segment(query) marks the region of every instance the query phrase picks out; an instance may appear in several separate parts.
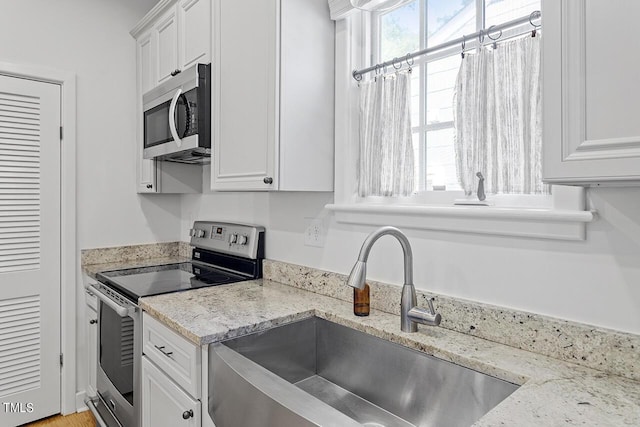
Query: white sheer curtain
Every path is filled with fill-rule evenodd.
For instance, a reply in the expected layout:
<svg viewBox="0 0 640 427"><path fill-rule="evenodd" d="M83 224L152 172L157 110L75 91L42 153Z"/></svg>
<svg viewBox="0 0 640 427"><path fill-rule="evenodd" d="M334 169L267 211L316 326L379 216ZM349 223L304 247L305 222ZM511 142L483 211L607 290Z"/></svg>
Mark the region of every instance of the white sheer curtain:
<svg viewBox="0 0 640 427"><path fill-rule="evenodd" d="M498 45L497 49L481 49L479 53L465 55L459 71L454 99L454 119L456 131L455 146L458 178L461 186L467 194L471 194L477 186L476 172L481 172L485 178L485 189L487 193L517 193L521 194L548 193L548 186L542 184L541 157L541 88L540 33L535 37L527 37L511 40Z"/></svg>
<svg viewBox="0 0 640 427"><path fill-rule="evenodd" d="M414 189L414 154L411 131L410 114L410 76L405 72L400 72L385 77L381 77L361 84L360 105L360 132L358 182L358 195L362 197L371 196L406 196L412 194Z"/></svg>

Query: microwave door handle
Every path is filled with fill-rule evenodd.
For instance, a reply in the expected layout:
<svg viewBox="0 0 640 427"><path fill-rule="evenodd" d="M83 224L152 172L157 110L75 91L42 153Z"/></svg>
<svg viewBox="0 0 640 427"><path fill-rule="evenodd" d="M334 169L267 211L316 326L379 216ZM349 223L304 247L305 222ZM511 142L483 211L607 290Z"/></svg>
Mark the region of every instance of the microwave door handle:
<svg viewBox="0 0 640 427"><path fill-rule="evenodd" d="M170 131L174 141L179 149L182 143L181 139L178 134L175 122L175 112L177 103L179 98L182 93L182 89L178 89L175 94L171 102L169 110L169 123Z"/></svg>

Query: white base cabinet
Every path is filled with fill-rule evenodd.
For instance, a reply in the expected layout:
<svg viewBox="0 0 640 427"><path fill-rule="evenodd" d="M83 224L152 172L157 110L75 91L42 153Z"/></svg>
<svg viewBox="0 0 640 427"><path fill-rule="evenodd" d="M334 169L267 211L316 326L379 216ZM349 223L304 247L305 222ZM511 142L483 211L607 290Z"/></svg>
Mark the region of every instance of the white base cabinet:
<svg viewBox="0 0 640 427"><path fill-rule="evenodd" d="M87 347L88 381L86 393L89 397L93 397L97 395L97 382L98 344L98 314L97 316L98 304L97 299L95 295L86 292L85 295L85 325L87 333L87 339L86 343ZM83 273L83 284L92 283L87 275Z"/></svg>
<svg viewBox="0 0 640 427"><path fill-rule="evenodd" d="M213 64L212 129L213 143L211 186L213 190L333 191L334 121L334 51L335 29L326 0L220 0L213 3Z"/></svg>
<svg viewBox="0 0 640 427"><path fill-rule="evenodd" d="M142 317L143 321L143 335L142 340L143 354L141 366L141 414L143 427L216 427L208 411L207 403L209 400L208 373L208 345L198 347L158 321L145 312Z"/></svg>
<svg viewBox="0 0 640 427"><path fill-rule="evenodd" d="M543 179L550 183L586 185L640 183L640 125L637 87L640 74L640 59L632 48L636 35L637 20L640 15L640 2L624 0L542 0L543 30Z"/></svg>
<svg viewBox="0 0 640 427"><path fill-rule="evenodd" d="M201 361L201 349L144 312L142 318L142 346L143 354L141 368L141 414L143 427L172 427L176 426L193 427L201 427L201 403L200 398L202 391L201 380L202 376Z"/></svg>
<svg viewBox="0 0 640 427"><path fill-rule="evenodd" d="M201 402L192 398L178 386L145 356L142 359L142 388L141 393L142 427L201 427Z"/></svg>
<svg viewBox="0 0 640 427"><path fill-rule="evenodd" d="M201 386L200 370L201 363L200 350L197 346L171 330L144 312L143 316L142 339L142 350L145 356L151 360L177 384L195 398L200 398Z"/></svg>

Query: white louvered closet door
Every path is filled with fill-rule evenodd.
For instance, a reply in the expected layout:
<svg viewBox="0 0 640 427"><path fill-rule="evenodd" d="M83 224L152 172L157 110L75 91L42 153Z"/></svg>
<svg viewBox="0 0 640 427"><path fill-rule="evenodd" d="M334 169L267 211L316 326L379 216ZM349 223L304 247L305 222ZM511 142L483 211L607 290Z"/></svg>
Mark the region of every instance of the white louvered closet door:
<svg viewBox="0 0 640 427"><path fill-rule="evenodd" d="M60 86L56 85L0 75L0 426L15 426L60 412L60 209Z"/></svg>

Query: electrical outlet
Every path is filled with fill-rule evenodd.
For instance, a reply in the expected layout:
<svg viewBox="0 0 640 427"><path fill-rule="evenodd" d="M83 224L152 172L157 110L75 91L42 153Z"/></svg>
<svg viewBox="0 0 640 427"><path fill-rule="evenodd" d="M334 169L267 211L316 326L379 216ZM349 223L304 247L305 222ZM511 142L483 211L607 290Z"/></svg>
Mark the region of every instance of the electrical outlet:
<svg viewBox="0 0 640 427"><path fill-rule="evenodd" d="M305 231L304 238L304 242L305 246L324 247L324 225L322 219L310 218L305 218L307 221L307 227Z"/></svg>

